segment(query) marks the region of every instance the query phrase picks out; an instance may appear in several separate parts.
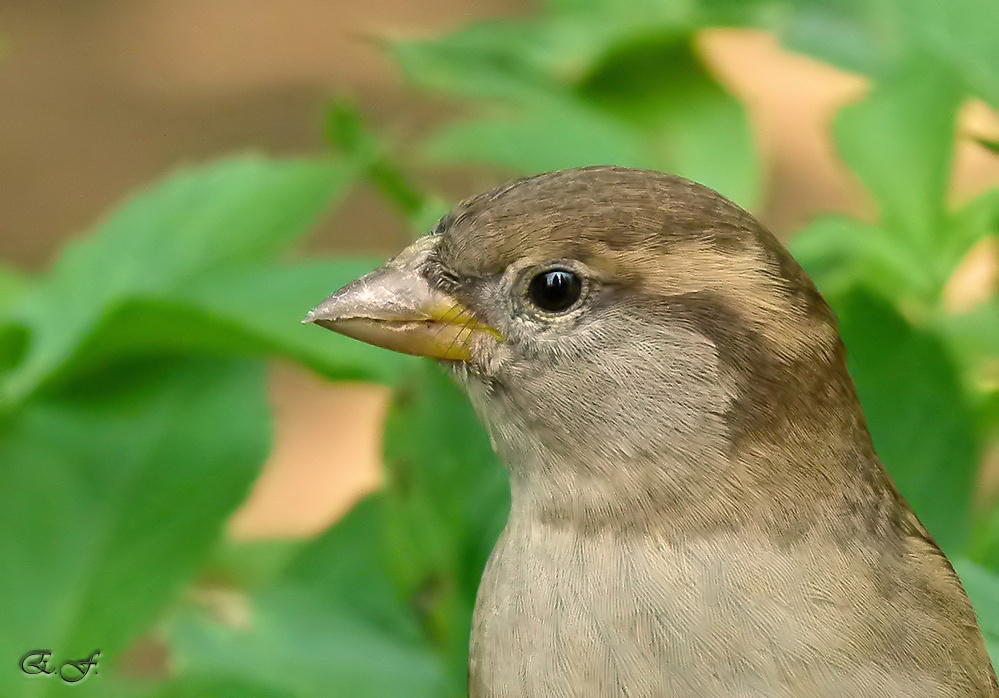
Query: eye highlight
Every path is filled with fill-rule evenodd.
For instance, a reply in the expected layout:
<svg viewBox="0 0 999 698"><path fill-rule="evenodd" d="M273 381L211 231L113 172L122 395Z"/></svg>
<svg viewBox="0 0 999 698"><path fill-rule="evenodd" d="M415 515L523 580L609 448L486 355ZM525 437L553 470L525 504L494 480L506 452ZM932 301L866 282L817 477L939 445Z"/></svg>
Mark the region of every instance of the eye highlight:
<svg viewBox="0 0 999 698"><path fill-rule="evenodd" d="M562 312L572 307L582 295L583 283L580 277L575 273L569 270L558 268L542 271L532 278L527 289L527 296L534 305L545 312L554 313Z"/></svg>

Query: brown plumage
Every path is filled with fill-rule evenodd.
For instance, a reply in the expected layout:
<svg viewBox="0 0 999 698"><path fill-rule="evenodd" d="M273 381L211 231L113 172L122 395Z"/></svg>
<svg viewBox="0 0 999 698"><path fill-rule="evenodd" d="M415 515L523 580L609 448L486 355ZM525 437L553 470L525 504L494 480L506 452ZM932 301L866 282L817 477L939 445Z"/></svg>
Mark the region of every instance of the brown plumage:
<svg viewBox="0 0 999 698"><path fill-rule="evenodd" d="M755 218L707 188L660 173L601 166L527 178L460 204L435 230L381 269L334 294L307 319L383 346L444 359L463 385L510 473L513 498L510 520L487 566L478 597L472 637L469 688L472 698L588 696L829 696L999 696L999 690L972 609L952 568L890 481L874 451L849 375L833 315L801 268Z"/></svg>

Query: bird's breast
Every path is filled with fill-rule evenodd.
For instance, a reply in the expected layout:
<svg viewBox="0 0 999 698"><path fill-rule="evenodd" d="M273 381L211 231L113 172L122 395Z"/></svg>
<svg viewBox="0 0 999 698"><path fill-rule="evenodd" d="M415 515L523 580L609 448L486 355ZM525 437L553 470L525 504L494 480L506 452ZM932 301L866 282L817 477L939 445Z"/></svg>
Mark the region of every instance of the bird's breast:
<svg viewBox="0 0 999 698"><path fill-rule="evenodd" d="M574 529L515 519L510 522L490 560L480 587L474 621L470 662L471 698L525 698L539 696L936 696L953 695L912 666L905 645L912 646L910 619L883 603L873 615L868 600L877 596L862 556L808 548L782 549L745 535L721 534L695 541L670 542L653 535L580 534Z"/></svg>

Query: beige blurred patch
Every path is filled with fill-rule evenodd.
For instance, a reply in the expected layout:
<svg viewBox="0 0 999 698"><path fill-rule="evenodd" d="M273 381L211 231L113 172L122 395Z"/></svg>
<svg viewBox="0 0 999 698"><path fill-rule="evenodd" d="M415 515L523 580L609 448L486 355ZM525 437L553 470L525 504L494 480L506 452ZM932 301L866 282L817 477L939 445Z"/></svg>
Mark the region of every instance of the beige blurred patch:
<svg viewBox="0 0 999 698"><path fill-rule="evenodd" d="M389 389L373 385L330 383L292 367L278 366L272 371L271 390L275 422L275 447L249 498L230 522L229 535L238 540L303 537L322 531L343 514L361 496L378 488L381 481L380 459L382 426L388 403Z"/></svg>
<svg viewBox="0 0 999 698"><path fill-rule="evenodd" d="M945 309L952 313L960 313L969 311L993 297L999 287L999 241L994 237L988 237L983 239L972 248L955 270L944 289L943 300Z"/></svg>
<svg viewBox="0 0 999 698"><path fill-rule="evenodd" d="M990 507L999 505L999 440L987 446L983 455L977 491L976 502L982 511L987 511Z"/></svg>
<svg viewBox="0 0 999 698"><path fill-rule="evenodd" d="M999 155L979 144L976 140L981 139L999 142L999 115L981 100L973 100L966 103L959 114L957 130L958 140L952 186L952 198L955 205L959 206L982 193L999 185Z"/></svg>
<svg viewBox="0 0 999 698"><path fill-rule="evenodd" d="M806 57L784 51L773 35L751 30L721 29L703 32L700 41L702 52L716 75L746 106L769 178L768 202L759 214L767 225L783 235L805 224L818 212L840 211L871 217L874 205L837 156L830 134L833 118L841 107L860 98L868 88L868 80Z"/></svg>
<svg viewBox="0 0 999 698"><path fill-rule="evenodd" d="M111 7L103 23L115 48L130 59L115 64L121 75L140 89L164 99L186 99L237 92L253 92L293 84L311 84L337 90L353 84L373 88L399 87L396 70L377 45L378 37L433 36L459 27L472 20L503 17L524 10L525 3L509 0L469 3L456 0L336 0L146 0Z"/></svg>
<svg viewBox="0 0 999 698"><path fill-rule="evenodd" d="M719 79L746 105L753 128L757 134L770 183L768 201L759 216L782 237L806 224L816 213L843 212L869 219L875 215L874 203L859 182L839 160L831 134L832 123L840 107L862 98L869 88L869 80L783 49L773 35L751 30L721 29L703 32L700 41L701 50ZM999 138L999 116L980 100L970 101L960 112L951 193L956 206L987 190L999 185L999 158L975 142L973 137Z"/></svg>

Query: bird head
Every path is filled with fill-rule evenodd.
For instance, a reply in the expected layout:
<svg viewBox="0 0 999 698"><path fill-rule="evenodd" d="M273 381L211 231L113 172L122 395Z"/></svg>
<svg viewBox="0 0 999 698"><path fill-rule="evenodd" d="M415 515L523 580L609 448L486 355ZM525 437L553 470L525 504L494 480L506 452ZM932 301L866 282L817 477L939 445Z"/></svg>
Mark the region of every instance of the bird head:
<svg viewBox="0 0 999 698"><path fill-rule="evenodd" d="M726 463L749 451L772 452L810 430L855 429L857 409L833 315L810 280L783 247L746 211L704 186L667 174L614 167L593 167L528 177L461 203L429 233L380 268L336 292L309 314L307 321L379 346L442 360L464 384L499 453L516 478L518 469L558 476L557 461L575 482L582 472L596 479L632 463L636 487L651 486L647 472L695 471L707 463Z"/></svg>

